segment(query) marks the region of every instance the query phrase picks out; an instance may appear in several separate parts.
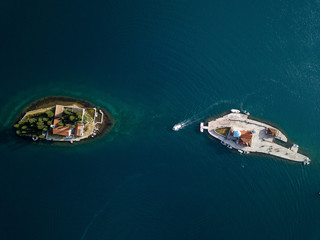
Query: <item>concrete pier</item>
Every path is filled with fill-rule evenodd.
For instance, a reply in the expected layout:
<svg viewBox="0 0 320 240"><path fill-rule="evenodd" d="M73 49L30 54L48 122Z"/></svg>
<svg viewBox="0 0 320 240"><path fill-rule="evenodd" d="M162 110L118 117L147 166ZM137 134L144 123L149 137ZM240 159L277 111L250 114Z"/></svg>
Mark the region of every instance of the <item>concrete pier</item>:
<svg viewBox="0 0 320 240"><path fill-rule="evenodd" d="M208 129L208 127L203 125L205 124L201 122L200 125L200 132L203 132L205 130L203 129Z"/></svg>
<svg viewBox="0 0 320 240"><path fill-rule="evenodd" d="M200 131L203 132L206 128L209 134L214 137L222 141L227 145L238 150L242 150L244 152L254 152L267 154L293 161L302 162L306 164L310 164L310 159L302 154L298 153L298 145L294 145L290 148L287 148L275 143L274 144L274 139L278 139L282 141L287 142L287 137L280 131L272 126L255 120L249 119L247 115L240 113L231 113L212 121L210 121L206 127L204 123L200 123ZM248 140L247 144L240 144L239 142L244 143L241 141L241 137L234 137L230 132L235 130L241 132L250 136L250 140ZM224 136L216 132L216 130L221 128L230 128L229 133Z"/></svg>

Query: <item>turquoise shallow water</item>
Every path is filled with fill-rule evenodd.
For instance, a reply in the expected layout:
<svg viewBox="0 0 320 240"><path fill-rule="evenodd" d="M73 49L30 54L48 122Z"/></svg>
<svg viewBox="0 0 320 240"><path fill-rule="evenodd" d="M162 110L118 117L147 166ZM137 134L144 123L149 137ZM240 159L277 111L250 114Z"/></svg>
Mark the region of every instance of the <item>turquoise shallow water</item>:
<svg viewBox="0 0 320 240"><path fill-rule="evenodd" d="M1 48L0 128L1 134L0 186L1 192L0 239L11 239L195 239L319 239L320 185L319 174L320 170L318 140L320 133L318 126L320 114L319 104L320 76L319 54L320 32L319 3L315 1L269 1L264 3L212 1L104 1L92 3L81 1L46 3L42 2L4 1L0 4L0 22L3 33ZM48 95L60 95L82 98L107 109L116 119L116 125L108 136L84 144L65 145L33 143L17 138L12 132L10 126L23 108L33 101ZM241 156L228 150L199 131L199 122L213 115L219 115L231 108L247 109L255 117L269 121L280 127L313 161L307 166L255 155ZM182 121L191 121L190 125L178 132L171 131L172 125Z"/></svg>

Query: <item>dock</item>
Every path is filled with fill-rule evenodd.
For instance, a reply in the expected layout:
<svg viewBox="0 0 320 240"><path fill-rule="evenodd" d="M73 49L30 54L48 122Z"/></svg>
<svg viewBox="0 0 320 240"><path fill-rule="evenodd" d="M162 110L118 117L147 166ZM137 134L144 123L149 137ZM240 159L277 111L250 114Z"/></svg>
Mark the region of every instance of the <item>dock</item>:
<svg viewBox="0 0 320 240"><path fill-rule="evenodd" d="M293 161L300 162L306 164L310 164L310 159L305 155L298 153L299 146L295 144L291 147L287 148L274 142L275 138L286 143L288 138L278 129L265 123L260 122L255 120L249 119L248 115L240 113L230 113L224 116L208 122L207 125L200 123L200 132L207 130L210 135L218 139L229 148L233 148L242 152L247 153L252 152L261 153ZM223 135L217 132L216 129L230 129L227 134ZM240 135L239 137L232 132Z"/></svg>

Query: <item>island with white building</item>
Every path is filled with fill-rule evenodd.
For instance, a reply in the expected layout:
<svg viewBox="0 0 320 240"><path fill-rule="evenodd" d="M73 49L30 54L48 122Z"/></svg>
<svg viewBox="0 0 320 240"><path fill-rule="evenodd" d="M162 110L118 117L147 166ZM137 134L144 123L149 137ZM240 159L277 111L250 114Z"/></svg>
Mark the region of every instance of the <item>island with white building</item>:
<svg viewBox="0 0 320 240"><path fill-rule="evenodd" d="M299 146L295 144L288 148L275 142L278 140L284 143L287 143L287 137L278 129L268 124L255 120L249 118L250 113L246 112L242 113L238 110L232 109L230 113L216 119L209 121L206 123L200 122L200 132L207 130L209 134L220 141L224 145L230 149L235 149L242 154L247 154L251 152L266 154L281 158L306 164L310 164L310 159L306 156L298 152Z"/></svg>
<svg viewBox="0 0 320 240"><path fill-rule="evenodd" d="M80 141L84 139L90 139L110 129L113 126L111 116L106 111L99 109L93 105L83 100L79 100L65 97L47 97L49 98L42 99L32 104L18 122L14 125L17 135L22 136L30 137L35 141L41 139L50 141L69 142L71 143Z"/></svg>

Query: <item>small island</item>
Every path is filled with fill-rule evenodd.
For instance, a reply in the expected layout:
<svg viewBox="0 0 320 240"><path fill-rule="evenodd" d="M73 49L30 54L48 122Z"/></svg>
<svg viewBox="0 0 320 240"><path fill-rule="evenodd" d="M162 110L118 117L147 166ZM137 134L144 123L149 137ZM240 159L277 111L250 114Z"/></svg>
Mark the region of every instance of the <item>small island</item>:
<svg viewBox="0 0 320 240"><path fill-rule="evenodd" d="M221 143L230 149L235 149L242 154L248 154L252 152L267 154L277 157L306 164L310 164L310 159L306 156L298 152L299 145L295 144L288 148L289 147L281 146L287 143L287 137L278 129L270 125L257 120L249 119L250 112L241 113L238 109L231 109L231 113L225 115L219 118L207 122L207 127L204 123L200 123L200 131L202 132L206 129L210 135L217 139L219 139ZM284 142L284 144L277 144L276 141Z"/></svg>
<svg viewBox="0 0 320 240"><path fill-rule="evenodd" d="M21 118L14 126L17 136L30 137L35 141L44 139L42 140L65 142L78 142L84 139L91 139L110 130L113 125L113 120L109 113L104 110L97 107L86 101L67 97L48 97L39 100L31 104L25 111Z"/></svg>

